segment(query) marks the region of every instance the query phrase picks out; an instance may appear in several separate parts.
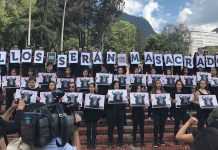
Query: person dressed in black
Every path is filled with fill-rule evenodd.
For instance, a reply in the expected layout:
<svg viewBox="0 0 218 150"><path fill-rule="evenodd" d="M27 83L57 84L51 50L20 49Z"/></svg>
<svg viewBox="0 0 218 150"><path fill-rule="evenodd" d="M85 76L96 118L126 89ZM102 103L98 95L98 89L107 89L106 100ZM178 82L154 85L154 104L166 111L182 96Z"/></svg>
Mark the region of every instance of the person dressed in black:
<svg viewBox="0 0 218 150"><path fill-rule="evenodd" d="M28 82L28 87L24 88L24 90L37 91L37 94L36 101L39 101L40 100L39 95L40 97L40 90L38 86L37 88L36 82L36 78L34 77L29 77Z"/></svg>
<svg viewBox="0 0 218 150"><path fill-rule="evenodd" d="M87 131L86 130L87 138L87 148L96 148L96 142L97 128L97 124L99 117L99 110L97 109L84 108L84 118L86 123ZM94 83L90 83L88 87L89 87L89 94L96 94L96 88Z"/></svg>
<svg viewBox="0 0 218 150"><path fill-rule="evenodd" d="M190 118L182 127L179 131L176 136L176 138L178 141L185 142L191 144L191 150L217 150L218 148L218 144L217 140L218 134L218 109L216 106L210 114L207 120L208 124L208 127L201 130L195 130L190 133L187 133L188 129L193 125L196 125L198 122L197 118L193 117Z"/></svg>
<svg viewBox="0 0 218 150"><path fill-rule="evenodd" d="M131 64L131 60L130 53L128 59L130 65L129 70L130 73L133 74L136 67L137 68L138 68L138 64ZM135 49L131 49L131 52L137 52L137 50Z"/></svg>
<svg viewBox="0 0 218 150"><path fill-rule="evenodd" d="M203 129L204 127L205 122L206 124L207 125L208 125L206 120L207 120L208 117L212 110L213 109L208 108L206 109L202 109L199 107L198 106L198 110L197 114L199 122L198 125L198 129ZM199 95L210 95L210 92L208 90L207 84L205 80L200 80L198 85L197 90L195 93L195 99L199 104Z"/></svg>
<svg viewBox="0 0 218 150"><path fill-rule="evenodd" d="M108 128L108 137L109 141L108 145L109 147L113 147L114 143L113 138L114 129L115 125L117 126L118 134L118 146L123 147L124 147L123 142L123 128L124 126L125 104L108 104L107 116ZM118 81L114 81L111 86L112 89L120 89L120 85ZM107 99L109 96L110 95L107 95Z"/></svg>
<svg viewBox="0 0 218 150"><path fill-rule="evenodd" d="M211 93L212 94L216 95L216 96L218 100L218 86L217 85L215 86L211 86L210 84L209 89ZM214 67L212 67L211 70L211 77L216 78L218 78L217 69ZM216 82L215 80L214 83Z"/></svg>
<svg viewBox="0 0 218 150"><path fill-rule="evenodd" d="M1 138L8 135L9 134L18 133L16 132L20 133L21 124L21 120L23 113L24 107L25 109L25 104L24 100L22 100L20 99L19 101L15 100L12 103L12 104L8 110L1 116L0 117L0 138ZM9 120L11 116L14 111L15 110L16 110L16 114L13 122L9 121L11 122L7 121ZM0 109L1 107L1 101L0 103Z"/></svg>
<svg viewBox="0 0 218 150"><path fill-rule="evenodd" d="M6 104L6 109L7 109L11 106L12 102L14 99L14 93L15 93L17 88L15 87L11 88L7 88L6 86L6 95L7 99ZM19 75L17 69L13 68L12 67L10 74L8 75L13 76L18 76Z"/></svg>
<svg viewBox="0 0 218 150"><path fill-rule="evenodd" d="M98 93L98 94L102 95L106 95L110 86L111 85L97 85ZM104 107L104 110L99 110L101 111L100 116L99 122L101 123L102 122L106 122L107 110L108 109L106 104ZM101 73L108 73L108 67L106 65L102 65L101 68Z"/></svg>
<svg viewBox="0 0 218 150"><path fill-rule="evenodd" d="M184 105L179 108L175 108L175 109L174 117L175 119L174 124L175 122L174 131L174 135L175 137L179 129L179 128L180 123L181 119L184 125L187 120L188 120L189 116L187 113L186 108L187 106ZM174 108L175 106L176 101L175 97L176 99L176 94L191 94L186 92L182 81L178 80L177 80L175 84L175 88L174 88L175 90L170 93L172 101L172 105L174 105ZM175 139L175 144L179 146L178 140L177 142Z"/></svg>
<svg viewBox="0 0 218 150"><path fill-rule="evenodd" d="M141 146L144 146L145 145L144 136L144 124L145 114L144 116L145 112L143 105L142 107L132 107L132 112L133 128L133 145L136 146L137 146L136 138L137 130L138 124L140 128L140 142ZM139 85L134 86L131 90L133 92L142 92L142 87Z"/></svg>
<svg viewBox="0 0 218 150"><path fill-rule="evenodd" d="M165 144L163 140L163 137L165 126L166 121L168 113L168 108L153 108L152 113L153 111L154 127L153 131L154 139L154 147L157 148L158 146L158 141L161 145L165 145ZM161 84L161 81L156 79L155 84L152 90L151 89L151 94L161 94L165 93L165 91Z"/></svg>
<svg viewBox="0 0 218 150"><path fill-rule="evenodd" d="M90 77L90 73L89 69L85 68L82 73L82 77ZM89 92L88 88L82 88L84 89L79 89L80 92L84 92L82 93L85 94Z"/></svg>
<svg viewBox="0 0 218 150"><path fill-rule="evenodd" d="M66 106L65 111L68 115L71 115L74 111L78 111L79 110L78 106ZM79 92L77 90L76 84L74 82L70 82L67 92L75 93Z"/></svg>
<svg viewBox="0 0 218 150"><path fill-rule="evenodd" d="M181 75L190 76L193 74L191 73L189 68L185 66L184 66L181 72ZM186 87L186 89L187 93L191 93L192 91L192 87Z"/></svg>

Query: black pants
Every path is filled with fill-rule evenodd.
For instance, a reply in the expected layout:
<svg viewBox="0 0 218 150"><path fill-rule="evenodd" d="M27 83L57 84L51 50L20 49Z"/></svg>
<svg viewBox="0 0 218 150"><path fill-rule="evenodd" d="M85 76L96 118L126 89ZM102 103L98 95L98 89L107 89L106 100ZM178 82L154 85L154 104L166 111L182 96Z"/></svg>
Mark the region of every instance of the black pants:
<svg viewBox="0 0 218 150"><path fill-rule="evenodd" d="M148 108L148 117L152 117L152 109L151 102Z"/></svg>
<svg viewBox="0 0 218 150"><path fill-rule="evenodd" d="M165 126L166 121L168 113L168 109L166 108L155 108L157 109L153 109L153 113L154 127L153 132L154 136L154 140L156 143L158 139L161 140L162 140Z"/></svg>
<svg viewBox="0 0 218 150"><path fill-rule="evenodd" d="M87 144L93 143L94 142L95 144L97 132L97 121L86 121L87 131L86 130L87 138Z"/></svg>
<svg viewBox="0 0 218 150"><path fill-rule="evenodd" d="M203 129L204 127L205 122L207 126L208 124L207 123L207 119L212 110L213 109L203 109L199 108L198 112L198 116L197 114L199 122L198 123L198 129Z"/></svg>
<svg viewBox="0 0 218 150"><path fill-rule="evenodd" d="M183 124L184 124L188 121L189 117L189 116L186 111L186 110L181 108L177 108L176 107L174 116L175 118L175 122L174 131L174 135L175 137L179 129L180 122L182 119Z"/></svg>
<svg viewBox="0 0 218 150"><path fill-rule="evenodd" d="M115 124L117 126L118 134L118 143L122 143L123 141L123 132L124 120L125 106L123 105L116 104L112 105L108 105L108 110L107 115L108 121L107 119L108 125L108 133L109 143L113 143L113 136Z"/></svg>
<svg viewBox="0 0 218 150"><path fill-rule="evenodd" d="M136 137L138 124L140 128L140 137L141 143L144 143L144 117L145 119L144 114L144 108L138 107L133 107L132 110L133 127L133 142L136 142Z"/></svg>

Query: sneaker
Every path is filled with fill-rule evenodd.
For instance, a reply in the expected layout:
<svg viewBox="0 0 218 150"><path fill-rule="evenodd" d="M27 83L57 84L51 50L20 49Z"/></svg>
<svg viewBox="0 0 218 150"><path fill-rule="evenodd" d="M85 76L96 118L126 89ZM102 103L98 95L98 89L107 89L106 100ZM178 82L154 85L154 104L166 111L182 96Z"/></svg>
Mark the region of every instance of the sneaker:
<svg viewBox="0 0 218 150"><path fill-rule="evenodd" d="M151 120L153 119L150 117L148 117L149 122Z"/></svg>
<svg viewBox="0 0 218 150"><path fill-rule="evenodd" d="M171 120L170 117L167 117L167 120L170 121Z"/></svg>
<svg viewBox="0 0 218 150"><path fill-rule="evenodd" d="M166 145L166 144L163 140L159 140L159 143L162 145Z"/></svg>

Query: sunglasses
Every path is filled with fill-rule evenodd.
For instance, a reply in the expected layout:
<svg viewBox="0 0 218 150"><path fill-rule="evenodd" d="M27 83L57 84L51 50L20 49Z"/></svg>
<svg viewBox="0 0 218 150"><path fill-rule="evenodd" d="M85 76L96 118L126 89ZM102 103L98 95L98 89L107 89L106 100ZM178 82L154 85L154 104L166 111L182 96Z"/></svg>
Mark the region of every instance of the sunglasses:
<svg viewBox="0 0 218 150"><path fill-rule="evenodd" d="M31 70L27 71L30 72L34 72Z"/></svg>
<svg viewBox="0 0 218 150"><path fill-rule="evenodd" d="M75 86L69 86L69 88L75 88Z"/></svg>

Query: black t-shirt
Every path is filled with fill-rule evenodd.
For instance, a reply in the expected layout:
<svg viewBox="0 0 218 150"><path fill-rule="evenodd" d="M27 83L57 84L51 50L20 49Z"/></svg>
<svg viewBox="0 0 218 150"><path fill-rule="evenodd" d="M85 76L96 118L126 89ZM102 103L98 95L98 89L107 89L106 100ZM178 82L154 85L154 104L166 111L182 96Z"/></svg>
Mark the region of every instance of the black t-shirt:
<svg viewBox="0 0 218 150"><path fill-rule="evenodd" d="M39 98L40 94L40 90L39 87L38 87L34 89L32 89L28 87L27 87L25 88L24 89L24 90L37 91L37 95Z"/></svg>

